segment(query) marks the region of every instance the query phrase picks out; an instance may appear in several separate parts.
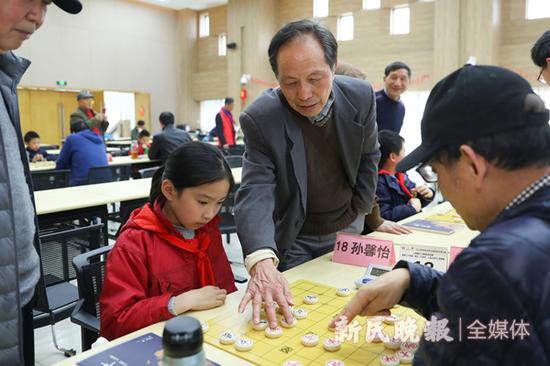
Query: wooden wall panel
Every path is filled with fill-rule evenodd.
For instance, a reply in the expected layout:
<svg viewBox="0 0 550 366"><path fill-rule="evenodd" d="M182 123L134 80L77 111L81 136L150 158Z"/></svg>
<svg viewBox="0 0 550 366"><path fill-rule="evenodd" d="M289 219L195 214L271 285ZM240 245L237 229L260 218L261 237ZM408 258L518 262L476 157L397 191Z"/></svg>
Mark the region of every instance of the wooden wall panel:
<svg viewBox="0 0 550 366"><path fill-rule="evenodd" d="M534 85L538 84L536 79L540 71L538 67L534 65L530 57L530 50L535 41L546 31L550 29L550 18L537 19L529 20L525 19L525 2L514 0L502 0L502 24L499 54L499 65L516 71Z"/></svg>
<svg viewBox="0 0 550 366"><path fill-rule="evenodd" d="M152 133L152 125L151 108L150 93L135 93L135 121L142 120L145 122L145 129Z"/></svg>
<svg viewBox="0 0 550 366"><path fill-rule="evenodd" d="M214 70L212 71L196 72L193 76L191 85L193 92L193 99L197 101L217 99L222 99L226 97L227 91L227 70Z"/></svg>
<svg viewBox="0 0 550 366"><path fill-rule="evenodd" d="M227 32L227 7L225 4L224 6L220 6L208 9L209 16L210 20L210 35L216 36Z"/></svg>
<svg viewBox="0 0 550 366"><path fill-rule="evenodd" d="M24 136L26 132L30 130L31 128L30 105L30 91L25 89L18 88L17 93L19 105L20 117L20 122L22 134Z"/></svg>

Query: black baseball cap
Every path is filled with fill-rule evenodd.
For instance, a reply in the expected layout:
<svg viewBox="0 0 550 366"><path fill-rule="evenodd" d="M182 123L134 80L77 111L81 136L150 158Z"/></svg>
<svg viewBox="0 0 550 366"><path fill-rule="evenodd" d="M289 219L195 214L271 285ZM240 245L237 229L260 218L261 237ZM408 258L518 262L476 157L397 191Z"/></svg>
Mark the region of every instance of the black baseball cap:
<svg viewBox="0 0 550 366"><path fill-rule="evenodd" d="M470 140L488 136L501 132L530 127L548 125L549 111L528 113L524 111L525 96L534 93L529 83L519 75L507 69L494 66L482 66L466 65L438 82L432 90L428 98L421 123L422 144L399 162L397 166L397 171L406 171L429 160L439 149L445 146L464 143Z"/></svg>
<svg viewBox="0 0 550 366"><path fill-rule="evenodd" d="M54 2L58 7L67 12L71 14L75 14L79 13L82 9L82 5L79 0L53 0L53 4Z"/></svg>
<svg viewBox="0 0 550 366"><path fill-rule="evenodd" d="M91 99L95 98L89 91L85 90L83 91L81 91L77 96L77 101L81 100L82 99Z"/></svg>

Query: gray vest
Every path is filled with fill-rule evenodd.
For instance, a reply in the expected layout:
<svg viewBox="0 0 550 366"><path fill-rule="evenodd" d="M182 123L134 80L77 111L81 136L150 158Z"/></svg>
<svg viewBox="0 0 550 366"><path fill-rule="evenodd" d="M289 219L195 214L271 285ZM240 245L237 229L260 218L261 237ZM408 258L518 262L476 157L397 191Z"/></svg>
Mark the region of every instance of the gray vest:
<svg viewBox="0 0 550 366"><path fill-rule="evenodd" d="M0 335L0 364L15 365L22 363L21 307L27 304L32 298L35 286L40 276L40 267L38 255L33 244L36 230L35 221L35 212L31 198L31 191L25 177L25 168L23 161L27 164L22 147L22 139L20 130L16 91L16 86L29 63L9 53L0 54Z"/></svg>

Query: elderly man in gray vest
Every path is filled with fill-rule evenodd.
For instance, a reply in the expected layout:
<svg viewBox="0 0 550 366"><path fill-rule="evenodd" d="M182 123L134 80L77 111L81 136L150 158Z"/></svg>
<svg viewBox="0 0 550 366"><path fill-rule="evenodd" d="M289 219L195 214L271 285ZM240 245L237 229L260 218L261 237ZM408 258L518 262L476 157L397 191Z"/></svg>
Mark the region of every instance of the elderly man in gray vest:
<svg viewBox="0 0 550 366"><path fill-rule="evenodd" d="M248 302L252 301L254 323L259 322L260 306L264 301L270 328L277 326L273 301L278 303L287 321L293 322L290 307L293 303L288 284L280 272L332 251L337 230L360 234L364 224L364 215L372 210L377 179L377 165L379 160L374 93L370 84L365 81L334 74L337 55L337 41L326 27L309 20L302 20L287 24L273 37L268 52L271 66L280 84L280 88L267 90L241 114L240 119L246 143L242 182L236 198L235 214L238 234L245 257L245 264L251 276L247 291L238 310L243 311Z"/></svg>
<svg viewBox="0 0 550 366"><path fill-rule="evenodd" d="M28 163L22 139L16 91L16 86L30 62L14 55L11 51L20 47L24 40L28 39L44 22L47 7L53 0L5 0L0 2L0 195L0 287L0 302L2 309L0 324L0 365L34 365L34 353L31 298L40 275L39 257L37 253L38 239L35 211L33 204L33 196ZM82 6L78 0L54 0L55 4L67 12L75 14L81 10Z"/></svg>

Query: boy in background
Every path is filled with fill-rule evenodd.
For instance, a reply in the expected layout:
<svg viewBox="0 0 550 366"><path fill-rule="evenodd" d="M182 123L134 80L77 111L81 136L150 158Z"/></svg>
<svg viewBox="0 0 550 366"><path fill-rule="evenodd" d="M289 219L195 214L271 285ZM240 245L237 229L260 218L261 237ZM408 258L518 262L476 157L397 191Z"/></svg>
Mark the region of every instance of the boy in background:
<svg viewBox="0 0 550 366"><path fill-rule="evenodd" d="M138 154L141 155L146 154L148 150L151 146L150 138L151 134L145 129L143 129L143 130L139 132L137 140L138 140Z"/></svg>
<svg viewBox="0 0 550 366"><path fill-rule="evenodd" d="M47 154L46 150L40 147L40 137L37 132L33 131L28 131L24 137L24 141L26 146L26 150L29 161L30 162L44 161L47 160L48 152Z"/></svg>
<svg viewBox="0 0 550 366"><path fill-rule="evenodd" d="M411 181L405 173L401 173L396 171L397 164L405 157L404 140L401 136L394 132L389 130L384 130L379 132L379 138L381 157L379 164L379 176L376 193L379 199L378 201L382 217L387 220L398 221L413 215L421 211L421 209L433 200L434 193L431 189L424 185L418 187Z"/></svg>

